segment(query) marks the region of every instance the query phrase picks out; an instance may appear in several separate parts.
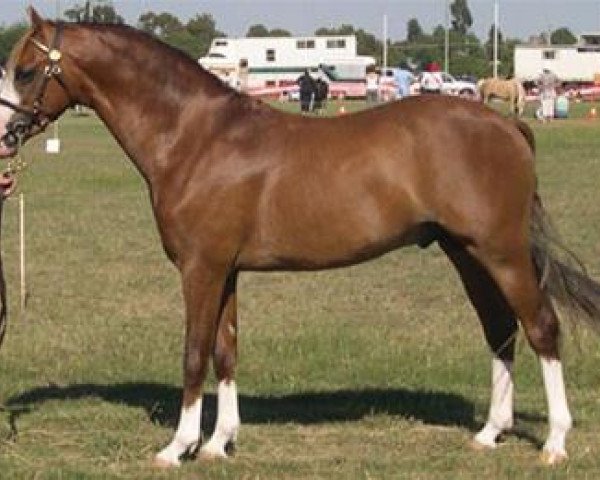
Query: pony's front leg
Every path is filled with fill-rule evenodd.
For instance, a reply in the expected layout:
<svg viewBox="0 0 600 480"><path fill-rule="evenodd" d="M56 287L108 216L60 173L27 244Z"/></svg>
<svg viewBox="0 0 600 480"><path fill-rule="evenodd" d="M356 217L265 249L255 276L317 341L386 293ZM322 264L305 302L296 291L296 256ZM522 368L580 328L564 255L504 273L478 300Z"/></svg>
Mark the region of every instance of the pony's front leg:
<svg viewBox="0 0 600 480"><path fill-rule="evenodd" d="M181 456L196 450L200 441L201 431L202 396L202 387L207 371L209 356L213 350L217 323L219 317L225 276L204 268L184 269L182 275L183 289L186 311L186 330L185 347L183 363L184 371L184 379L183 402L178 426L173 439L170 444L158 453L155 459L155 464L162 467L179 465Z"/></svg>
<svg viewBox="0 0 600 480"><path fill-rule="evenodd" d="M218 457L227 458L227 445L235 442L240 424L237 393L234 377L237 360L237 308L236 293L237 273L233 273L227 281L223 298L223 307L219 323L214 353L214 370L218 381L217 402L217 417L215 429L209 441L203 445L200 452L203 457L210 458Z"/></svg>

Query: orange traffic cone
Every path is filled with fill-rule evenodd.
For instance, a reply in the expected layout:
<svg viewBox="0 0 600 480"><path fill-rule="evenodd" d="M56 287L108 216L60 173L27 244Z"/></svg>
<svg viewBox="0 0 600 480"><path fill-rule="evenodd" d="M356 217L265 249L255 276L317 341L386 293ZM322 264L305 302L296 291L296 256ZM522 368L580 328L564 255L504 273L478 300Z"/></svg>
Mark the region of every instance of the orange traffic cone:
<svg viewBox="0 0 600 480"><path fill-rule="evenodd" d="M341 105L338 110L338 115L342 115L346 114L346 110L344 105Z"/></svg>
<svg viewBox="0 0 600 480"><path fill-rule="evenodd" d="M597 118L597 111L595 107L592 107L589 111L587 116L588 118L593 120Z"/></svg>

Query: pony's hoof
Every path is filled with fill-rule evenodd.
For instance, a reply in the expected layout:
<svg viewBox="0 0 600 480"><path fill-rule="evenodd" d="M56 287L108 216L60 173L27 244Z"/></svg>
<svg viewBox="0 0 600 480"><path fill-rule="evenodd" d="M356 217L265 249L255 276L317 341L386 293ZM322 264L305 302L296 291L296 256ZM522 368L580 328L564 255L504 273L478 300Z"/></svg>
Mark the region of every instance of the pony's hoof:
<svg viewBox="0 0 600 480"><path fill-rule="evenodd" d="M470 441L469 445L472 451L481 452L490 451L494 449L495 447L495 443L494 445L490 445L485 443L483 443L474 438Z"/></svg>
<svg viewBox="0 0 600 480"><path fill-rule="evenodd" d="M156 456L155 456L152 462L152 466L155 468L160 469L168 469L175 468L179 467L180 463L178 462L174 462L170 460L163 458L158 455Z"/></svg>
<svg viewBox="0 0 600 480"><path fill-rule="evenodd" d="M224 451L208 449L200 449L198 456L199 460L205 462L210 462L222 460L228 458L227 454Z"/></svg>
<svg viewBox="0 0 600 480"><path fill-rule="evenodd" d="M545 465L550 466L554 466L559 465L564 463L569 459L566 453L562 452L548 451L544 450L541 454L540 461Z"/></svg>

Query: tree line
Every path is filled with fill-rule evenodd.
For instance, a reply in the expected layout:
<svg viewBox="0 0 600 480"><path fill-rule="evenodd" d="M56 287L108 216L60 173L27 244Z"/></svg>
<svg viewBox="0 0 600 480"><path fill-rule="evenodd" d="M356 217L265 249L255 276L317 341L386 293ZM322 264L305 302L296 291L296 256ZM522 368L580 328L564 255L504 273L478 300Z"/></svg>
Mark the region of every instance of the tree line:
<svg viewBox="0 0 600 480"><path fill-rule="evenodd" d="M474 21L467 0L454 0L450 5L449 50L450 71L455 75L470 74L478 77L489 76L492 70L494 25L490 26L487 38L481 41L471 30ZM183 51L195 59L206 54L214 38L227 36L218 29L214 17L209 13L200 13L185 21L170 13L147 11L140 15L135 26L140 29ZM415 17L407 21L406 38L402 40L388 40L388 50L387 64L393 66L405 62L419 69L431 61L444 65L446 28L439 24L430 32L426 32ZM93 2L89 0L82 4L77 4L63 12L64 18L69 21L114 24L126 23L109 0L97 0ZM356 35L358 54L373 56L381 65L383 48L382 40L361 28L345 24L334 28L321 27L316 30L314 35ZM523 41L505 37L499 30L498 55L498 71L501 76L512 76L514 46ZM6 59L15 43L28 28L24 23L0 27L0 61ZM563 27L550 32L544 32L535 36L541 44L576 44L576 38L568 28ZM246 37L283 36L293 36L290 31L278 27L270 28L262 24L252 24L246 32Z"/></svg>

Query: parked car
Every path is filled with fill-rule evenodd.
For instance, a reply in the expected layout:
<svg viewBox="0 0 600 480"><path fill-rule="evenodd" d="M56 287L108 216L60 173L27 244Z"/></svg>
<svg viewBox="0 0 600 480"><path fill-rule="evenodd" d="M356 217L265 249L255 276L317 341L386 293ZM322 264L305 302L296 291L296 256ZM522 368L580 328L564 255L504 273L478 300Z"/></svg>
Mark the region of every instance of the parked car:
<svg viewBox="0 0 600 480"><path fill-rule="evenodd" d="M442 87L442 93L457 96L469 98L474 98L478 97L478 89L476 83L468 80L460 80L445 72L441 72L443 82Z"/></svg>
<svg viewBox="0 0 600 480"><path fill-rule="evenodd" d="M464 76L466 77L457 78L445 72L441 73L443 83L442 86L442 93L450 95L459 96L472 99L478 98L478 89L476 83L476 78ZM382 75L382 82L390 86L397 88L394 78L394 74L395 68L389 68L385 69ZM411 87L411 95L415 95L419 93L420 87L420 75L416 75L416 80Z"/></svg>

